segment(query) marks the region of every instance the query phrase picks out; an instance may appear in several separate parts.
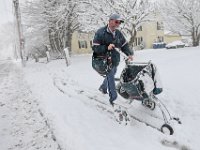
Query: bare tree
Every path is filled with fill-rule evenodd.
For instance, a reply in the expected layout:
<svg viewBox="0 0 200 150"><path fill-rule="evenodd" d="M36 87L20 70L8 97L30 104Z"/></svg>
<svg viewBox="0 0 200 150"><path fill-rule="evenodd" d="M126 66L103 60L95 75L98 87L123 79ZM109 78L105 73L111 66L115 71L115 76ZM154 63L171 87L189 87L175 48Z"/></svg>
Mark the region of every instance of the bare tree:
<svg viewBox="0 0 200 150"><path fill-rule="evenodd" d="M24 16L24 20L26 27L26 32L27 42L32 48L39 47L47 45L50 45L53 52L58 53L63 53L64 48L67 47L71 50L71 47L72 33L80 27L80 23L78 21L78 14L79 10L78 3L79 5L78 0L73 0L75 1L69 0L39 0L35 1L28 1L24 7L23 12Z"/></svg>
<svg viewBox="0 0 200 150"><path fill-rule="evenodd" d="M83 22L88 24L83 26L89 29L87 30L91 30L95 29L96 31L97 27L96 26L104 25L107 23L109 16L113 13L117 13L121 15L124 19L125 21L123 25L121 27L122 33L123 31L129 40L129 47L133 47L134 40L136 36L137 32L137 28L141 26L143 23L152 19L149 14L154 10L153 4L148 2L148 0L105 0L101 1L95 0L91 1L89 0L85 0L83 4L88 5L90 11L86 11L85 14L91 18L87 20L89 21L87 22Z"/></svg>
<svg viewBox="0 0 200 150"><path fill-rule="evenodd" d="M150 20L149 15L150 11L152 11L152 7L148 0L105 0L101 1L97 0L38 0L34 1L32 0L28 0L23 10L24 18L26 26L26 43L31 46L26 46L30 49L33 49L41 47L45 45L50 45L52 50L57 53L63 53L64 48L68 47L71 52L71 47L72 33L76 30L82 30L87 32L96 30L100 25L106 25L109 17L113 13L118 13L122 15L126 22L121 26L122 33L123 31L129 40L130 38L129 45L132 46L137 32L137 28L142 25L143 22Z"/></svg>
<svg viewBox="0 0 200 150"><path fill-rule="evenodd" d="M200 35L200 1L198 0L175 0L169 1L165 0L165 2L160 4L161 6L161 11L165 20L165 24L167 25L170 30L178 33L181 35L189 34L192 38L193 44L193 46L197 46L199 45Z"/></svg>
<svg viewBox="0 0 200 150"><path fill-rule="evenodd" d="M49 38L48 27L46 19L44 13L45 9L41 0L33 1L30 0L25 2L27 3L23 4L21 11L22 9L22 20L25 28L24 31L26 42L26 52L34 54L35 53L43 53L39 51L43 46L49 44Z"/></svg>

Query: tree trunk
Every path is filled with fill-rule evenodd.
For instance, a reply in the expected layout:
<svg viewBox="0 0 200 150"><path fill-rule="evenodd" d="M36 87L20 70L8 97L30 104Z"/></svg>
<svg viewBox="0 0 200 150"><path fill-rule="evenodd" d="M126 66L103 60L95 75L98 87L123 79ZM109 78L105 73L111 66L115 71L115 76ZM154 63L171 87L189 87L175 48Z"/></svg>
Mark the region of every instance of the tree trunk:
<svg viewBox="0 0 200 150"><path fill-rule="evenodd" d="M199 46L200 34L200 32L198 35L198 30L197 32L193 26L192 35L192 42L194 47Z"/></svg>
<svg viewBox="0 0 200 150"><path fill-rule="evenodd" d="M199 46L199 38L197 38L194 34L192 37L192 42L194 47Z"/></svg>
<svg viewBox="0 0 200 150"><path fill-rule="evenodd" d="M132 50L134 45L136 34L137 34L135 28L134 28L132 33L131 36L131 37L128 44L130 49Z"/></svg>
<svg viewBox="0 0 200 150"><path fill-rule="evenodd" d="M197 37L197 46L199 46L200 38L200 32Z"/></svg>
<svg viewBox="0 0 200 150"><path fill-rule="evenodd" d="M56 48L53 41L53 37L51 33L52 33L51 30L51 29L48 30L49 40L50 46L53 52L57 52L56 49Z"/></svg>
<svg viewBox="0 0 200 150"><path fill-rule="evenodd" d="M67 43L68 50L69 48L69 52L71 55L72 51L71 46L72 41L72 37L73 31L71 30L72 26L73 15L72 12L70 12L68 18L67 19L68 23L67 30L67 40L68 38L66 45ZM72 7L73 9L73 1L71 0L68 1L69 5L69 11Z"/></svg>
<svg viewBox="0 0 200 150"><path fill-rule="evenodd" d="M65 48L69 48L68 49L71 54L71 49L72 37L72 33L69 31L67 31L65 41L66 39L65 44Z"/></svg>
<svg viewBox="0 0 200 150"><path fill-rule="evenodd" d="M57 50L60 52L58 53L62 52L61 46L60 45L59 36L58 32L56 32L55 37L55 44L57 48Z"/></svg>

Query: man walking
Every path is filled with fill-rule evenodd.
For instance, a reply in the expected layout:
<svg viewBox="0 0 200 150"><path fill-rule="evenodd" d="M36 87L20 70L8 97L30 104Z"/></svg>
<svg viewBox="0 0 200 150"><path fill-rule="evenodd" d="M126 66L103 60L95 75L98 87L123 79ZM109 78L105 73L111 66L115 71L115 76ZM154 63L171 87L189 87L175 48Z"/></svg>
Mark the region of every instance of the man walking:
<svg viewBox="0 0 200 150"><path fill-rule="evenodd" d="M120 24L124 22L122 18L121 18L119 14L112 14L109 18L109 20L108 25L99 29L95 34L93 41L93 47L92 47L94 54L92 55L104 55L104 56L109 53L110 55L109 60L111 63L111 67L110 71L109 71L99 89L103 94L107 94L107 90L108 90L110 99L109 100L110 104L114 107L114 102L117 98L117 94L115 86L115 82L114 77L117 70L117 66L119 65L120 60L120 56L119 52L116 51L115 48L119 48L123 52L129 57L129 60L133 60L133 51L129 49L128 44L122 33L116 28L118 28Z"/></svg>

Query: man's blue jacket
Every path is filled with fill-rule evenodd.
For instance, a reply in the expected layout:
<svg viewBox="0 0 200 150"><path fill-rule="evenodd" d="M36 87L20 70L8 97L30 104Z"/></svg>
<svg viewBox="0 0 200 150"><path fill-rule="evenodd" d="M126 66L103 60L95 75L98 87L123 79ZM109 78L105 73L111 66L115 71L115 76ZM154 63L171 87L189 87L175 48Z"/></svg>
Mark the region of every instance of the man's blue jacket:
<svg viewBox="0 0 200 150"><path fill-rule="evenodd" d="M126 40L121 32L120 32L117 28L113 34L109 29L108 26L106 26L101 28L95 33L95 35L93 40L93 44L92 48L93 52L93 56L103 56L107 55L108 51L108 47L110 44L114 44L115 46L116 47L121 49L127 56L132 55L133 55L133 51L129 49L128 42L127 44ZM108 52L111 52L112 64L114 66L118 66L118 65L120 61L120 55L116 50L112 50Z"/></svg>

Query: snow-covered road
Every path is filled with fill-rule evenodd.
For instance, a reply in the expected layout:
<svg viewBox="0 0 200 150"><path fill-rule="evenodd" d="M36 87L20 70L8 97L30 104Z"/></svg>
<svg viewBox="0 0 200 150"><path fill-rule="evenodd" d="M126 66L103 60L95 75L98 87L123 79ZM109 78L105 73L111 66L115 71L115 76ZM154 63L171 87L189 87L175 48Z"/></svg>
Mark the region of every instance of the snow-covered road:
<svg viewBox="0 0 200 150"><path fill-rule="evenodd" d="M52 150L59 149L59 145L54 137L53 133L48 123L48 121L43 114L38 105L37 99L35 99L31 92L29 87L24 80L23 74L21 69L17 65L10 61L1 61L0 64L0 150L33 150L37 149L44 150Z"/></svg>

